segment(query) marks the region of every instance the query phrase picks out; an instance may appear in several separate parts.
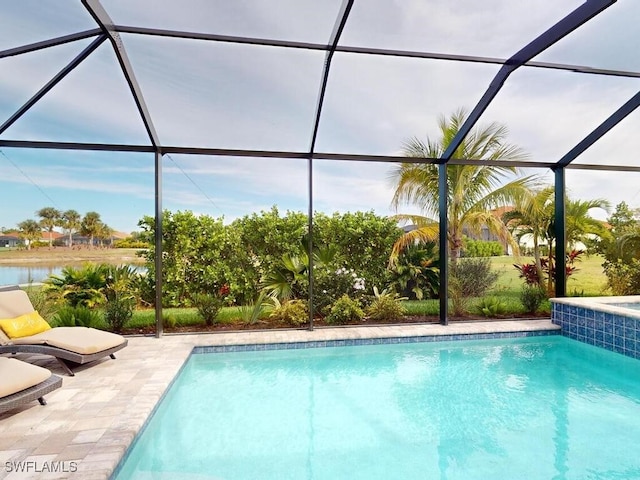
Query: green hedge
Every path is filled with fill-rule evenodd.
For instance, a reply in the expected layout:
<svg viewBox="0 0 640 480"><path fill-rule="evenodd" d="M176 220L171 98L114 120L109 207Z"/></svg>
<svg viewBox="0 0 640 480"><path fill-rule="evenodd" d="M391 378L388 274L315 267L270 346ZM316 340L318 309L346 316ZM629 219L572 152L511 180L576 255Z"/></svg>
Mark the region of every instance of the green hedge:
<svg viewBox="0 0 640 480"><path fill-rule="evenodd" d="M464 241L463 256L468 257L482 257L501 256L505 254L504 247L500 242L494 241L486 241L467 239Z"/></svg>

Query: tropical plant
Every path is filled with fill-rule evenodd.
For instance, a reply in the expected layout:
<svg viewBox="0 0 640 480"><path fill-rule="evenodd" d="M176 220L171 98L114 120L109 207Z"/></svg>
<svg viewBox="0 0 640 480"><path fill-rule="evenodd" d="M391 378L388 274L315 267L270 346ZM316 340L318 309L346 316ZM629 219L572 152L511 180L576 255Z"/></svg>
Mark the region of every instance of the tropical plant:
<svg viewBox="0 0 640 480"><path fill-rule="evenodd" d="M105 307L105 320L111 331L120 332L131 318L137 302L134 290L138 275L134 267L127 265L107 267L106 283L103 292L107 301Z"/></svg>
<svg viewBox="0 0 640 480"><path fill-rule="evenodd" d="M460 256L465 232L478 234L483 227L509 243L517 251L517 246L503 222L491 211L497 207L511 204L534 184L536 177L521 177L506 181L518 173L516 167L484 165L480 160L521 160L528 157L521 149L507 142L507 127L494 122L488 126L472 129L450 158L474 161L469 165L450 165L446 166L447 184L448 244L451 262L455 263ZM392 173L390 178L397 186L391 203L396 210L402 205L416 205L421 211L421 215L397 214L396 219L415 224L418 228L404 234L393 246L393 257L397 257L404 248L418 241L435 241L438 237L438 223L436 219L439 211L438 176L439 166L432 163L400 163ZM448 118L440 117L439 121L440 137L435 140L427 138L426 143L415 137L404 143L403 151L406 156L433 159L441 157L464 123L466 112L461 108Z"/></svg>
<svg viewBox="0 0 640 480"><path fill-rule="evenodd" d="M51 275L45 280L43 288L47 295L59 301L73 307L80 306L91 308L104 304L106 300L104 290L107 284L107 277L110 271L110 266L106 264L86 264L78 269L70 266L64 267L59 275Z"/></svg>
<svg viewBox="0 0 640 480"><path fill-rule="evenodd" d="M267 295L263 290L255 301L251 301L245 304L240 307L240 316L244 323L249 324L253 324L257 323L269 308L269 304L267 301Z"/></svg>
<svg viewBox="0 0 640 480"><path fill-rule="evenodd" d="M519 272L519 277L524 279L526 285L536 285L547 290L547 296L553 295L553 290L548 290L547 286L549 281L553 287L556 269L553 262L548 258L540 258L540 263L542 270L542 278L535 263L514 264L514 266ZM566 259L565 274L566 278L572 275L577 269L575 263L584 252L583 250L574 250L567 254Z"/></svg>
<svg viewBox="0 0 640 480"><path fill-rule="evenodd" d="M505 314L506 308L506 303L499 298L495 296L487 297L481 299L476 306L476 309L479 314L485 317L493 317Z"/></svg>
<svg viewBox="0 0 640 480"><path fill-rule="evenodd" d="M28 250L30 250L33 243L34 243L42 237L41 232L40 225L36 221L32 219L27 220L23 221L18 224L19 236L24 239Z"/></svg>
<svg viewBox="0 0 640 480"><path fill-rule="evenodd" d="M65 306L59 309L54 316L52 322L53 326L63 326L72 327L77 326L94 327L100 323L100 315L98 311L92 310L84 306L78 305L76 306Z"/></svg>
<svg viewBox="0 0 640 480"><path fill-rule="evenodd" d="M390 289L385 289L380 292L374 285L374 298L371 304L366 308L365 312L369 319L380 321L386 321L401 318L406 312L406 310L402 304L402 300L406 300L406 297L401 297L394 291Z"/></svg>
<svg viewBox="0 0 640 480"><path fill-rule="evenodd" d="M60 211L52 207L46 207L37 211L35 214L41 218L40 222L40 226L44 229L49 233L49 247L53 246L52 245L52 234L54 227L59 224L61 215Z"/></svg>
<svg viewBox="0 0 640 480"><path fill-rule="evenodd" d="M400 295L412 299L421 300L425 298L436 298L439 288L439 273L437 248L435 242L428 242L420 245L412 244L403 249L396 261L389 265L389 281L388 286Z"/></svg>
<svg viewBox="0 0 640 480"><path fill-rule="evenodd" d="M608 231L603 222L593 218L590 214L593 209L600 209L609 212L611 206L609 201L602 198L588 200L577 200L567 199L565 203L565 218L566 240L569 248L576 249L576 244L580 242L584 243L587 239L593 237L600 238L608 236Z"/></svg>
<svg viewBox="0 0 640 480"><path fill-rule="evenodd" d="M81 217L79 213L75 210L71 209L63 212L60 218L60 225L68 236L68 245L69 247L73 246L73 234L79 230L81 226Z"/></svg>
<svg viewBox="0 0 640 480"><path fill-rule="evenodd" d="M338 299L331 307L330 312L325 318L326 323L334 325L347 323L351 321L360 321L364 319L365 314L357 300L351 298L345 294Z"/></svg>
<svg viewBox="0 0 640 480"><path fill-rule="evenodd" d="M308 288L308 276L309 258L303 246L300 246L298 254L293 255L287 254L282 255L280 264L276 264L274 268L266 274L261 283L262 290L281 301L285 301L294 298L300 298L304 296Z"/></svg>
<svg viewBox="0 0 640 480"><path fill-rule="evenodd" d="M340 266L338 262L335 247L316 246L314 250L314 292L313 303L314 313L326 314L328 307L336 301L342 294L348 294L360 298L365 297L365 279L352 269ZM281 301L293 299L307 299L309 295L309 259L302 241L296 255L283 255L281 263L265 276L262 283L262 287L265 292Z"/></svg>

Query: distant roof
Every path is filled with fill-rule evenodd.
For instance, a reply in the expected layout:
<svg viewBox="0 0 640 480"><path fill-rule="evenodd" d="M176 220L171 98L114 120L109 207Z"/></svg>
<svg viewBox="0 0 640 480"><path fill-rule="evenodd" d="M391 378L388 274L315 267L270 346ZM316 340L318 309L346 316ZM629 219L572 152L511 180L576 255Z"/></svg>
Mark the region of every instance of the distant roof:
<svg viewBox="0 0 640 480"><path fill-rule="evenodd" d="M50 237L53 240L55 240L65 236L64 234L54 231L50 232L46 231L42 231L42 239L49 240Z"/></svg>

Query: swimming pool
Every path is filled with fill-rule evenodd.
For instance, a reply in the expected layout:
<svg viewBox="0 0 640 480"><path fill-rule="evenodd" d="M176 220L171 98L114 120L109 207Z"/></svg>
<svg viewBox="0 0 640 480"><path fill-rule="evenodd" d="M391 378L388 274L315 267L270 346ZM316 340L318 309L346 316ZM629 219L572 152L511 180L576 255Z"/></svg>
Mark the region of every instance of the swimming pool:
<svg viewBox="0 0 640 480"><path fill-rule="evenodd" d="M640 436L640 365L638 361L559 336L516 339L386 345L192 355L113 478L120 479L344 479L373 479L600 478L640 478L640 459L632 447Z"/></svg>

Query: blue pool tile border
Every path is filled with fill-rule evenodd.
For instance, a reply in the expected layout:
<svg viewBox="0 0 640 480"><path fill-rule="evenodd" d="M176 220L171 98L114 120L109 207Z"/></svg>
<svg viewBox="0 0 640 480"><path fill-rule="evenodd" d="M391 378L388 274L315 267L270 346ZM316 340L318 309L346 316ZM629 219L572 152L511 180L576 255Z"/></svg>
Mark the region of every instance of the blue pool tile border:
<svg viewBox="0 0 640 480"><path fill-rule="evenodd" d="M569 338L634 358L640 359L640 323L638 319L629 317L624 314L598 310L598 305L588 305L580 306L563 303L551 299L552 305L551 322L561 327L561 334Z"/></svg>
<svg viewBox="0 0 640 480"><path fill-rule="evenodd" d="M293 342L267 343L227 345L207 346L195 346L192 352L194 354L223 353L257 351L302 349L336 347L393 344L420 343L435 342L517 338L559 335L560 330L552 330L523 331L505 332L434 335L424 336L390 337L328 340Z"/></svg>

